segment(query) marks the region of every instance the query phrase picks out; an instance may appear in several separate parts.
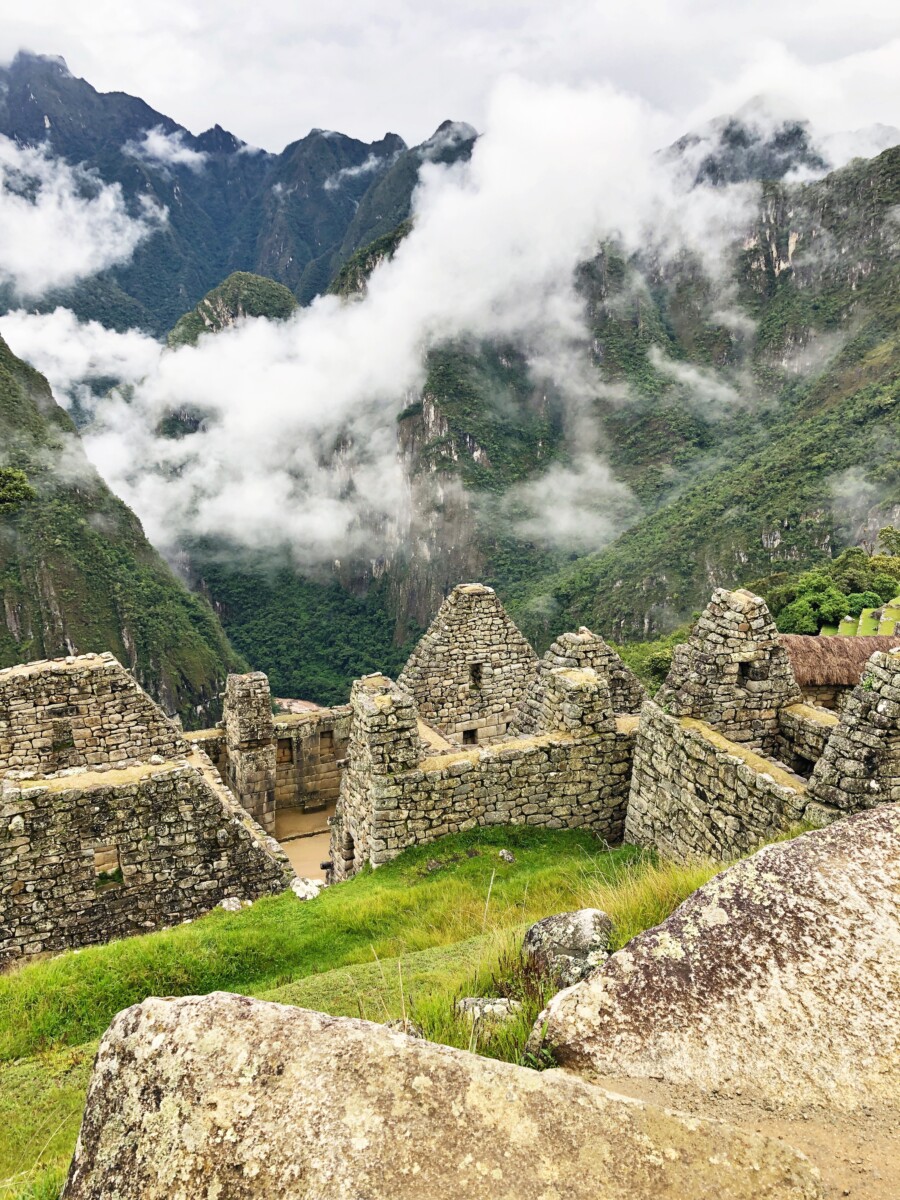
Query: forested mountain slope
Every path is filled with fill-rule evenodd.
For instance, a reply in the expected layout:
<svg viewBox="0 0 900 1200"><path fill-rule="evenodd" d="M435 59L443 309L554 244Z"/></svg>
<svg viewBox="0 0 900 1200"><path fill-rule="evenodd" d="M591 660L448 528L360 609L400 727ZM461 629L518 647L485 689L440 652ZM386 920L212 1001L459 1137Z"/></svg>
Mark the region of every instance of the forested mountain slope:
<svg viewBox="0 0 900 1200"><path fill-rule="evenodd" d="M72 421L54 401L45 378L14 356L0 339L0 444L4 453L0 485L0 667L39 658L93 651L112 651L171 714L178 712L187 725L203 725L215 713L227 670L242 668L208 602L188 592L149 544L135 515L111 493L86 459Z"/></svg>
<svg viewBox="0 0 900 1200"><path fill-rule="evenodd" d="M309 580L283 565L275 575L208 564L201 573L241 651L306 694L334 699L345 686L351 663L395 669L399 652L429 619L450 587L463 578L480 578L497 586L523 630L541 647L558 631L585 623L621 641L664 634L702 606L712 586L738 584L823 560L900 515L900 262L897 206L900 201L900 148L809 184L765 183L755 224L734 250L729 268L733 308L745 322L739 335L720 315L720 300L697 264L686 259L664 269L606 246L580 272L600 393L592 413L603 432L602 459L633 496L619 517L626 530L602 550L561 545L551 535L523 536L518 489L542 479L550 480L542 502L551 511L557 500L550 470L573 465L563 399L545 382L535 383L522 347L452 342L429 352L426 385L397 416L397 445L410 483L407 541L385 560L341 562L336 583ZM331 287L348 298L364 289L367 276L409 230L406 224L353 255ZM335 658L330 647L347 638L369 653ZM299 640L274 638L273 629L291 624L307 631ZM603 398L618 387L625 401Z"/></svg>
<svg viewBox="0 0 900 1200"><path fill-rule="evenodd" d="M44 147L72 165L83 164L106 184L120 184L129 210L137 216L149 200L166 218L137 248L129 262L42 297L32 305L45 312L63 304L83 319L93 318L114 329L136 326L161 335L233 270L253 271L283 283L304 303L323 290L346 257L407 216L417 168L425 156L447 160L470 152L473 132L459 138L440 131L421 147L410 150L396 133L369 144L332 131L314 130L276 154L253 148L217 125L197 137L138 98L122 93L99 93L86 81L73 77L62 60L20 52L9 67L0 67L0 133L23 145ZM16 305L18 300L8 289L0 292L0 312Z"/></svg>

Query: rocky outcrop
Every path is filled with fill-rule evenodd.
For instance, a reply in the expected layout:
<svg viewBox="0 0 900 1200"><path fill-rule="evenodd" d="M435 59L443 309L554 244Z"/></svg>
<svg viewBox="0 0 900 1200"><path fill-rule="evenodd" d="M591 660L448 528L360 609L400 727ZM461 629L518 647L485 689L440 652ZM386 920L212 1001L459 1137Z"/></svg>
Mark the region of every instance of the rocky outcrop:
<svg viewBox="0 0 900 1200"><path fill-rule="evenodd" d="M561 1065L584 1074L661 1080L793 1109L816 1103L841 1111L868 1105L898 1106L900 1086L900 805L885 805L784 843L771 845L712 879L659 926L638 936L587 981L555 996L537 1024L533 1040L549 1043Z"/></svg>
<svg viewBox="0 0 900 1200"><path fill-rule="evenodd" d="M219 993L203 998L146 1001L118 1015L101 1043L64 1200L185 1200L189 1198L311 1200L415 1200L464 1196L469 1200L632 1200L651 1196L658 1200L813 1200L823 1194L806 1160L784 1145L713 1122L684 1117L609 1093L557 1071L540 1073L408 1037L374 1025Z"/></svg>
<svg viewBox="0 0 900 1200"><path fill-rule="evenodd" d="M612 923L608 915L598 909L584 909L574 912L557 914L543 919L531 926L523 940L523 953L556 980L560 987L568 987L584 979L607 960Z"/></svg>

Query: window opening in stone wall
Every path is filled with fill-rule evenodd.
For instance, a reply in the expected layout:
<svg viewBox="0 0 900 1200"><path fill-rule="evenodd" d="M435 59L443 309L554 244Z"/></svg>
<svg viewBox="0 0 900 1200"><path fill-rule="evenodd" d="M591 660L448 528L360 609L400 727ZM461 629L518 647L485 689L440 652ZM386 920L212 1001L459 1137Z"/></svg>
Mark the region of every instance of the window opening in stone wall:
<svg viewBox="0 0 900 1200"><path fill-rule="evenodd" d="M468 729L463 731L462 739L464 745L468 745L477 744L477 729Z"/></svg>
<svg viewBox="0 0 900 1200"><path fill-rule="evenodd" d="M740 662L738 665L738 683L741 685L746 686L752 677L751 674L753 664L749 662Z"/></svg>
<svg viewBox="0 0 900 1200"><path fill-rule="evenodd" d="M101 889L121 885L124 881L118 847L112 845L95 846L94 853L95 882L97 888Z"/></svg>
<svg viewBox="0 0 900 1200"><path fill-rule="evenodd" d="M474 688L481 688L483 677L483 664L479 662L469 663L470 686Z"/></svg>

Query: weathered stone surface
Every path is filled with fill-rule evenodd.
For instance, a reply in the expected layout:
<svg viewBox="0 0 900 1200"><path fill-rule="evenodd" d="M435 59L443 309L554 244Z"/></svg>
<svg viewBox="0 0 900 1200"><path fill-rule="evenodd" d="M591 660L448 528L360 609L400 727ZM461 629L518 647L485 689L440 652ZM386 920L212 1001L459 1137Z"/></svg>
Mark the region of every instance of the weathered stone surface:
<svg viewBox="0 0 900 1200"><path fill-rule="evenodd" d="M423 718L443 733L458 740L466 730L480 743L503 736L537 669L536 654L505 611L493 589L477 583L457 585L443 603L427 632L416 646L399 679L399 685L412 695Z"/></svg>
<svg viewBox="0 0 900 1200"><path fill-rule="evenodd" d="M741 1088L743 1096L791 1108L820 1103L842 1111L866 1104L899 1105L900 1094L900 805L886 805L761 851L719 875L691 897L666 921L634 939L588 980L554 997L534 1032L554 1048L560 1064L579 1072L661 1080L727 1093Z"/></svg>
<svg viewBox="0 0 900 1200"><path fill-rule="evenodd" d="M568 987L584 979L607 960L612 922L607 914L598 909L583 909L578 911L553 915L539 921L528 930L523 941L523 953L549 973L561 987Z"/></svg>
<svg viewBox="0 0 900 1200"><path fill-rule="evenodd" d="M365 1023L216 993L210 997L147 1001L118 1015L101 1043L64 1200L332 1200L416 1200L464 1197L478 1200L816 1200L822 1192L806 1160L783 1144L618 1097L558 1071L539 1073L408 1037Z"/></svg>
<svg viewBox="0 0 900 1200"><path fill-rule="evenodd" d="M612 844L622 840L636 719L625 716L623 728L612 710L609 683L592 669L555 668L546 675L544 729L534 736L511 738L483 747L451 747L423 754L416 705L410 693L383 675L369 675L355 682L351 694L352 719L348 755L338 806L331 823L330 855L333 881L345 880L367 863L377 867L406 848L481 825L533 825L549 828L589 828Z"/></svg>
<svg viewBox="0 0 900 1200"><path fill-rule="evenodd" d="M497 1023L512 1019L522 1008L521 1002L503 997L466 997L459 999L456 1003L456 1009L462 1015L466 1016L474 1023Z"/></svg>

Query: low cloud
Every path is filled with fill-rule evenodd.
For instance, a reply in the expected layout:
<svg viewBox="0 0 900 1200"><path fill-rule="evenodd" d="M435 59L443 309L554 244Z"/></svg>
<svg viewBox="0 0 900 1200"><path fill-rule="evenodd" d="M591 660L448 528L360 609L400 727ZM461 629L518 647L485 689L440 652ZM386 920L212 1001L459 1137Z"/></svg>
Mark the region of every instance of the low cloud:
<svg viewBox="0 0 900 1200"><path fill-rule="evenodd" d="M359 165L340 169L326 179L323 185L324 190L329 191L337 190L345 181L373 174L378 171L387 168L399 155L399 151L393 154L380 156L372 153Z"/></svg>
<svg viewBox="0 0 900 1200"><path fill-rule="evenodd" d="M108 390L112 384L133 386L156 370L163 347L158 341L136 329L119 332L108 329L96 321L80 322L70 310L59 307L50 313L36 314L19 309L0 316L0 333L16 355L27 360L47 378L58 402L67 409L77 405L83 414L90 414L96 402L91 385L94 381Z"/></svg>
<svg viewBox="0 0 900 1200"><path fill-rule="evenodd" d="M69 286L83 278L130 259L138 244L153 233L164 219L164 213L148 200L142 201L142 212L136 217L129 213L120 186L103 184L90 172L53 157L47 149L21 146L0 134L0 283L8 283L20 297L37 297L53 289Z"/></svg>
<svg viewBox="0 0 900 1200"><path fill-rule="evenodd" d="M208 159L206 152L196 150L185 144L183 131L179 130L168 133L159 125L146 131L142 139L126 142L123 146L123 153L140 160L165 166L184 166L195 172L203 171Z"/></svg>

